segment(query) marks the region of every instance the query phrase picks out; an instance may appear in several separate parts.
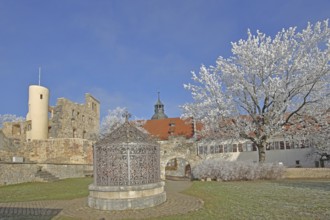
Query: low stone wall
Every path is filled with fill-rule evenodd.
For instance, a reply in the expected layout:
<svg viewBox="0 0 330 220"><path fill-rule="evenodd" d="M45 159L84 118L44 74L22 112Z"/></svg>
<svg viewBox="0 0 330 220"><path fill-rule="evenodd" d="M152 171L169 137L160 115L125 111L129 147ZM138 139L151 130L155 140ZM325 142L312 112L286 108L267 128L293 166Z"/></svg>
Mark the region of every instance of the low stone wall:
<svg viewBox="0 0 330 220"><path fill-rule="evenodd" d="M43 180L36 176L37 172L41 170L43 171L47 171L60 179L84 177L87 173L91 173L93 169L93 166L89 164L51 164L29 163L0 163L0 185L8 185L29 182L38 182Z"/></svg>
<svg viewBox="0 0 330 220"><path fill-rule="evenodd" d="M285 175L284 173L284 178L292 179L297 178L321 178L319 179L326 178L330 178L330 168L286 168Z"/></svg>
<svg viewBox="0 0 330 220"><path fill-rule="evenodd" d="M41 164L38 166L42 166L42 170L44 170L49 172L55 176L61 179L72 178L76 178L83 177L87 174L89 174L93 172L93 167L92 165L84 164L78 165L80 164Z"/></svg>
<svg viewBox="0 0 330 220"><path fill-rule="evenodd" d="M0 163L0 185L5 185L16 184L26 182L33 182L37 181L35 174L37 173L38 169L38 165L36 164L12 164Z"/></svg>

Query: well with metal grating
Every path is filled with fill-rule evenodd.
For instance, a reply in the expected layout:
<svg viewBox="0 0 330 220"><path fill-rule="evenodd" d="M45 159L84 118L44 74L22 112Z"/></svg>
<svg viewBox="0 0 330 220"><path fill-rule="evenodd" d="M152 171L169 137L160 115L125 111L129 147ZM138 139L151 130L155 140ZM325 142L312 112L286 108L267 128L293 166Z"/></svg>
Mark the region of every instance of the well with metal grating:
<svg viewBox="0 0 330 220"><path fill-rule="evenodd" d="M114 131L103 138L94 145L94 183L89 186L89 190L88 205L93 208L104 210L115 210L138 209L156 206L166 201L166 194L164 190L165 183L160 179L160 151L158 143L151 139L149 135L144 133L131 124L127 120L124 124Z"/></svg>

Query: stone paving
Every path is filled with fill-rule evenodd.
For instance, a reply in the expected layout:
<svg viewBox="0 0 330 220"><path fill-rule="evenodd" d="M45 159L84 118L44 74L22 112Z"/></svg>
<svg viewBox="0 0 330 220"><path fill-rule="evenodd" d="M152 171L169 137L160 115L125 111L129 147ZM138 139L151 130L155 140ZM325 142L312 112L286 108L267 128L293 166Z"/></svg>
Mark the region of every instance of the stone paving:
<svg viewBox="0 0 330 220"><path fill-rule="evenodd" d="M203 201L195 197L185 195L180 192L190 187L192 183L188 181L166 181L165 189L167 194L167 201L164 203L158 206L150 208L138 210L112 211L104 211L92 209L87 206L87 198L80 198L72 200L41 201L8 203L0 203L0 220L54 220L68 217L76 219L89 220L132 219L138 219L155 218L163 216L186 214L186 213L197 210L203 206Z"/></svg>

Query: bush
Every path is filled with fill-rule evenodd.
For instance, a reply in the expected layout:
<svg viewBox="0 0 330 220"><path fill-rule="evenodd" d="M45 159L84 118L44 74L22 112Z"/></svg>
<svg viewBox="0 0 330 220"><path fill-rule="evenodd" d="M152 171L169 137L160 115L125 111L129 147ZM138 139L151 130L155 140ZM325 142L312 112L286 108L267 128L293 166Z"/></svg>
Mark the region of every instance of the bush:
<svg viewBox="0 0 330 220"><path fill-rule="evenodd" d="M235 161L236 162L227 161L216 159L209 159L211 160L206 160L197 165L193 167L192 172L193 178L198 179L203 179L210 178L214 180L221 179L219 180L226 181L250 180L265 179L278 179L282 177L284 172L284 167L281 165L270 163L258 163Z"/></svg>

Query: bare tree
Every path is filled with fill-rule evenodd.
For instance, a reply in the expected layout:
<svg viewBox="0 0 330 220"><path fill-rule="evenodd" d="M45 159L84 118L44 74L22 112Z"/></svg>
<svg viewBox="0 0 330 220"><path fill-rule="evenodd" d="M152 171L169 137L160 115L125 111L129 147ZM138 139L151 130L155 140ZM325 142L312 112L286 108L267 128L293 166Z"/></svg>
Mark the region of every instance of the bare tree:
<svg viewBox="0 0 330 220"><path fill-rule="evenodd" d="M226 59L222 57L217 58L216 66L206 67L202 66L198 74L192 72L192 79L195 84L185 84L184 87L191 92L194 102L183 105L183 117L194 117L203 122L208 131L223 137L243 138L251 141L258 147L260 163L265 161L265 147L268 140L277 135L285 133L288 128L292 128L296 125L308 127L309 123L305 116L317 117L326 111L329 105L330 83L330 30L327 21L318 22L313 25L309 23L301 32L297 32L297 28L293 27L278 32L274 38L258 31L254 36L249 30L247 39L232 43L232 56Z"/></svg>

